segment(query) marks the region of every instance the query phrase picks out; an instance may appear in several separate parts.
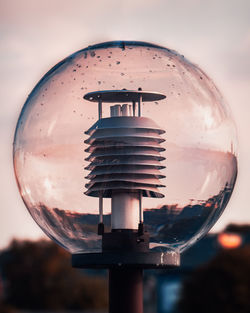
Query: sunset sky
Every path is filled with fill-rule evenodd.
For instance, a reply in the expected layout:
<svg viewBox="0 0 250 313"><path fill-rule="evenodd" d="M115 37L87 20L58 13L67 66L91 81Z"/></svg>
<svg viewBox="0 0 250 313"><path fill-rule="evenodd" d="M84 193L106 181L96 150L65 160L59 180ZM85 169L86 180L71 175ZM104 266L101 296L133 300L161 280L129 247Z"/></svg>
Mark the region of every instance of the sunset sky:
<svg viewBox="0 0 250 313"><path fill-rule="evenodd" d="M215 82L231 107L238 130L239 146L239 176L233 196L225 212L213 230L220 230L231 222L250 223L250 211L248 198L250 174L249 164L250 156L250 145L249 141L250 127L250 2L246 0L186 0L105 0L99 1L73 0L69 1L63 0L0 0L0 40L1 44L0 55L1 80L0 87L1 94L0 137L1 190L0 227L0 248L5 247L12 238L38 238L42 236L42 232L34 222L25 208L17 189L12 164L12 145L15 127L20 111L28 95L41 77L56 63L75 51L95 43L113 40L137 40L151 42L174 49L201 67Z"/></svg>

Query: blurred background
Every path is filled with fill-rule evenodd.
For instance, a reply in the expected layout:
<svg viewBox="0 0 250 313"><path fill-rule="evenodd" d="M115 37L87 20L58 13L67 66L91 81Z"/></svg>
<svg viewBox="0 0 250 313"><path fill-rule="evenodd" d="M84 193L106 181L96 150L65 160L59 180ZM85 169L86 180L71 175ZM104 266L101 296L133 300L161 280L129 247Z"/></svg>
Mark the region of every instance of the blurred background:
<svg viewBox="0 0 250 313"><path fill-rule="evenodd" d="M221 313L250 312L250 226L229 224L223 232L208 235L182 254L182 260L180 268L165 270L144 270L144 313ZM59 312L108 313L108 276L106 270L78 270L71 267L70 255L54 243L46 240L33 241L23 240L13 240L7 248L1 251L0 256L0 313L6 313Z"/></svg>
<svg viewBox="0 0 250 313"><path fill-rule="evenodd" d="M124 1L106 0L101 1L71 0L42 0L0 0L0 78L1 107L0 122L0 164L1 168L0 189L1 204L0 213L0 293L1 309L10 312L17 310L30 311L37 310L54 311L95 310L104 311L107 306L107 287L106 272L81 272L71 269L70 256L52 243L45 241L44 236L27 212L18 193L12 165L12 145L16 122L26 98L40 78L57 62L75 51L95 43L113 40L138 40L151 42L174 49L198 65L214 80L231 107L238 128L239 148L239 175L235 190L225 212L210 234L183 256L183 267L171 273L157 273L145 272L145 308L150 312L197 312L242 312L250 312L247 296L250 292L249 272L250 256L248 245L250 217L248 199L250 146L249 141L250 121L250 108L249 104L250 92L250 2L246 0L223 0L219 1L187 0L128 0ZM155 290L156 285L159 297L157 301ZM211 308L207 303L217 304Z"/></svg>

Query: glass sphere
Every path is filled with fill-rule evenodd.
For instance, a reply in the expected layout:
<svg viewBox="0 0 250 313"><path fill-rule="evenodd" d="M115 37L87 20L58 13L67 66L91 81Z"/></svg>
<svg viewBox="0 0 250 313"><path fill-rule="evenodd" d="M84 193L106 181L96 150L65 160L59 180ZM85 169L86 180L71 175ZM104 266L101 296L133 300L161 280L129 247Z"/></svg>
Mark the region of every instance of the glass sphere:
<svg viewBox="0 0 250 313"><path fill-rule="evenodd" d="M230 111L221 94L209 77L198 67L179 54L172 50L145 42L118 42L114 41L90 46L71 55L52 68L38 83L29 96L23 107L17 124L14 142L14 169L21 196L32 217L48 236L72 253L101 251L101 237L96 233L99 220L98 198L87 195L85 185L89 183L87 176L90 172L85 168L89 166L88 136L87 132L98 119L98 104L84 99L87 93L106 90L138 90L156 92L165 95L165 100L142 102L142 116L149 119L162 130L161 155L159 170L161 184L158 189L162 197L143 197L144 223L150 235L150 248L163 251L169 249L182 251L208 232L220 216L228 203L235 184L237 173L236 129ZM109 230L111 226L111 199L105 197L103 207L105 229ZM110 104L103 103L103 119L110 117Z"/></svg>

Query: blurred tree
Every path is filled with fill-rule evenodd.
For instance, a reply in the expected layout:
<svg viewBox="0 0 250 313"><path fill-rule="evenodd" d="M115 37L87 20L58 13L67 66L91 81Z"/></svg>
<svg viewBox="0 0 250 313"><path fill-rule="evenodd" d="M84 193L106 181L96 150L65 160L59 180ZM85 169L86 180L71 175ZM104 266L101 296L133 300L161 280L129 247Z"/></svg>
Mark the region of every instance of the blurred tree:
<svg viewBox="0 0 250 313"><path fill-rule="evenodd" d="M178 308L178 312L185 313L218 313L250 313L250 246L246 246L238 249L225 250L218 254L211 262L194 272L191 278L184 284L181 297Z"/></svg>
<svg viewBox="0 0 250 313"><path fill-rule="evenodd" d="M243 234L247 234L250 233L250 225L246 224L241 225L237 224L229 224L225 229L224 231L227 232L231 232Z"/></svg>
<svg viewBox="0 0 250 313"><path fill-rule="evenodd" d="M70 255L61 248L52 242L46 241L33 242L25 241L18 241L14 240L8 249L1 253L1 261L2 273L5 283L5 305L10 305L22 309L39 310L43 309L48 310L72 310L95 309L102 309L107 307L107 289L105 277L90 276L71 267Z"/></svg>

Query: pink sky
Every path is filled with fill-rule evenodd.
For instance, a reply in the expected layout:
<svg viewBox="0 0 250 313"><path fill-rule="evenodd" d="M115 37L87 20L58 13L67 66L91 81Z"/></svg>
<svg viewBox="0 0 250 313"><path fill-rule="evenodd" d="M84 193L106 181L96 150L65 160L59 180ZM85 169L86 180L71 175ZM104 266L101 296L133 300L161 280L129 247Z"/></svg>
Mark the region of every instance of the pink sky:
<svg viewBox="0 0 250 313"><path fill-rule="evenodd" d="M250 152L249 136L250 126L250 108L249 104L250 92L250 2L246 0L239 1L233 0L209 1L195 0L183 1L158 0L96 1L74 0L34 1L30 0L8 1L0 0L0 19L1 47L0 52L1 82L0 148L1 170L0 248L6 245L13 237L26 238L38 238L43 234L26 211L18 192L12 166L12 144L16 122L22 106L26 98L39 79L55 64L60 60L75 51L91 44L111 40L143 40L165 46L176 50L201 67L216 83L230 105L238 128L240 161L238 181L232 198L225 212L213 230L221 229L229 222L250 223L250 219L248 199L250 174L249 166Z"/></svg>

